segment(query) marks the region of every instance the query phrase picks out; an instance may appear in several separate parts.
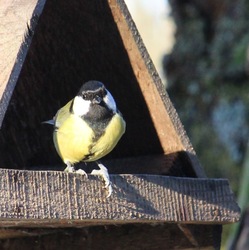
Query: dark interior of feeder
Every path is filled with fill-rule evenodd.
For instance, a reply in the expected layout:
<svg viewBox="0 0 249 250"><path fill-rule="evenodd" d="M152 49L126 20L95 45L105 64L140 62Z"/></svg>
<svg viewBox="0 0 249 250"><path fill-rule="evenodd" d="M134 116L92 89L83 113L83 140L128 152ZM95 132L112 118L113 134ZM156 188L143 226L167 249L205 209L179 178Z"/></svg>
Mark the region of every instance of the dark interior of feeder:
<svg viewBox="0 0 249 250"><path fill-rule="evenodd" d="M51 119L57 111L61 107L74 97L81 85L88 80L98 80L103 82L113 95L127 123L127 131L117 146L105 159L130 159L143 156L160 156L164 154L146 104L132 69L127 52L124 46L107 1L92 1L90 5L87 0L81 1L75 0L71 1L47 1L38 23L23 67L7 110L0 133L0 166L4 168L25 169L64 169L64 165L54 149L52 137L53 127L42 123L42 121ZM109 167L109 173L157 173L182 176L195 176L190 162L185 152L168 155L159 160L158 167L154 167L154 161L149 158L147 162L141 162L134 165L129 160L119 168Z"/></svg>

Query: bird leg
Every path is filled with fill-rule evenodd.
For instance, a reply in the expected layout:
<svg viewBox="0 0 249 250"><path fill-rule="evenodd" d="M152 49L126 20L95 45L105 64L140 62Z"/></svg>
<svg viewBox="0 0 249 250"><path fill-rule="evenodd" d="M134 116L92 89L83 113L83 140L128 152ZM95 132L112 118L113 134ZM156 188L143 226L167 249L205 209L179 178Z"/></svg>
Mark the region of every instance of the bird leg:
<svg viewBox="0 0 249 250"><path fill-rule="evenodd" d="M101 163L96 161L97 164L100 169L98 170L94 170L90 173L93 175L97 175L102 177L105 183L105 187L108 191L108 193L107 198L111 196L113 190L112 188L112 184L110 180L107 168L102 164Z"/></svg>
<svg viewBox="0 0 249 250"><path fill-rule="evenodd" d="M64 172L69 173L74 173L75 172L75 168L74 167L70 162L66 162L67 167L64 169Z"/></svg>
<svg viewBox="0 0 249 250"><path fill-rule="evenodd" d="M83 175L87 177L88 177L86 172L85 171L81 169L75 170L74 165L69 162L66 162L67 166L64 171L64 172L69 173L74 173Z"/></svg>

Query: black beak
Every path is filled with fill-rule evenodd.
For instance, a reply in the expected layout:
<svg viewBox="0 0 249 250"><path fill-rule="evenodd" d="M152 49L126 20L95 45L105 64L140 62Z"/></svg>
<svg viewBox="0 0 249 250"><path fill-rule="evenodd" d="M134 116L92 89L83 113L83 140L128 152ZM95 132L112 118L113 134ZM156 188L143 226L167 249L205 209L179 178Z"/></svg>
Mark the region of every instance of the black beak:
<svg viewBox="0 0 249 250"><path fill-rule="evenodd" d="M102 102L102 98L101 97L97 95L97 97L96 95L92 101L93 104L100 104Z"/></svg>

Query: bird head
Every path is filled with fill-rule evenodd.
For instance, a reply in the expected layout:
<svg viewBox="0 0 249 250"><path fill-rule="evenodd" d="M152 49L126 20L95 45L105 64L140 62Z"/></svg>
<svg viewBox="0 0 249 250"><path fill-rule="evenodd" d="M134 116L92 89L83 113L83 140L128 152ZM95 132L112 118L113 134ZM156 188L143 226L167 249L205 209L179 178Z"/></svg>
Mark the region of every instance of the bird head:
<svg viewBox="0 0 249 250"><path fill-rule="evenodd" d="M79 116L83 116L90 112L92 110L96 110L101 109L101 107L108 110L112 112L116 112L117 110L116 104L114 99L110 92L107 90L102 82L92 80L87 82L83 84L73 102L71 108L73 113Z"/></svg>

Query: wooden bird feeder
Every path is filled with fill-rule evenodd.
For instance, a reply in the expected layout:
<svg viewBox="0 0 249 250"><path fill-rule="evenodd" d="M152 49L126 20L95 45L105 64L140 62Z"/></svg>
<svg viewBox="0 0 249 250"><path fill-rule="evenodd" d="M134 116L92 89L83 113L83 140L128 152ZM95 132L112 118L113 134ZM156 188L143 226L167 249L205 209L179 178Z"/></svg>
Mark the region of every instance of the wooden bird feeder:
<svg viewBox="0 0 249 250"><path fill-rule="evenodd" d="M105 249L219 249L222 224L237 222L240 216L240 210L234 199L227 180L207 178L197 159L195 152L171 103L123 0L82 0L62 1L48 0L20 0L1 3L0 10L0 145L0 228L1 248L6 249ZM99 178L90 175L88 179L82 176L61 172L65 167L55 150L52 140L52 128L40 122L52 118L56 111L76 94L82 83L89 80L101 80L115 97L127 123L127 132L113 152L106 157L103 161L109 170L114 189L113 195L108 199L102 182ZM89 171L92 164L84 168Z"/></svg>

